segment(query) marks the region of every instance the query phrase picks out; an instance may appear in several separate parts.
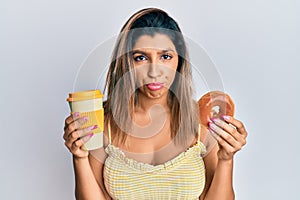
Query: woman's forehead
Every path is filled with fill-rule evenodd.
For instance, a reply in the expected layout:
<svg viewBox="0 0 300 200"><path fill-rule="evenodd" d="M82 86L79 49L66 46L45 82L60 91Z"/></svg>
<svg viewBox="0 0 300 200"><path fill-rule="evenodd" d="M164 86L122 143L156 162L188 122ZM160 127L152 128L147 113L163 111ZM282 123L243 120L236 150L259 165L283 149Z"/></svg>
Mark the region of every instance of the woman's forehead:
<svg viewBox="0 0 300 200"><path fill-rule="evenodd" d="M136 50L154 49L163 50L173 51L176 52L176 50L175 46L172 41L167 35L163 34L155 34L154 36L148 35L143 35L138 38L134 46L133 47L133 51Z"/></svg>

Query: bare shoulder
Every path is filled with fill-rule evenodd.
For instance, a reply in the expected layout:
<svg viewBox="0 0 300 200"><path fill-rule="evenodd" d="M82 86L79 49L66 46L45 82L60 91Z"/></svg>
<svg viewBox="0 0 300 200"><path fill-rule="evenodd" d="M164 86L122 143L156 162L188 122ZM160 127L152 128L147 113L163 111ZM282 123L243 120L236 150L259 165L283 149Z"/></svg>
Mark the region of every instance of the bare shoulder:
<svg viewBox="0 0 300 200"><path fill-rule="evenodd" d="M205 126L202 126L201 129L201 134L200 139L203 144L207 147L207 153L204 155L203 160L205 164L205 169L206 177L205 186L202 194L200 197L201 200L204 199L205 196L211 184L217 166L218 160L217 153L219 148L216 142L212 140L210 134L208 130Z"/></svg>
<svg viewBox="0 0 300 200"><path fill-rule="evenodd" d="M104 163L100 161L90 154L89 155L89 160L91 168L93 172L95 178L99 187L100 187L104 194L106 198L107 199L111 199L104 185L103 172ZM100 150L104 148L99 149Z"/></svg>
<svg viewBox="0 0 300 200"><path fill-rule="evenodd" d="M94 175L98 183L98 184L102 184L103 180L102 181L103 173L103 169L104 163L106 159L107 156L103 147L100 148L95 150L91 150L89 153L89 162Z"/></svg>
<svg viewBox="0 0 300 200"><path fill-rule="evenodd" d="M218 159L217 154L218 150L218 146L216 140L211 136L209 131L208 128L203 125L201 125L201 133L200 138L201 142L205 145L206 149L206 153L203 157L205 164L207 170L211 170L215 168L217 164Z"/></svg>
<svg viewBox="0 0 300 200"><path fill-rule="evenodd" d="M206 138L207 138L208 132L208 131L207 127L201 124L200 139L202 143L204 143Z"/></svg>

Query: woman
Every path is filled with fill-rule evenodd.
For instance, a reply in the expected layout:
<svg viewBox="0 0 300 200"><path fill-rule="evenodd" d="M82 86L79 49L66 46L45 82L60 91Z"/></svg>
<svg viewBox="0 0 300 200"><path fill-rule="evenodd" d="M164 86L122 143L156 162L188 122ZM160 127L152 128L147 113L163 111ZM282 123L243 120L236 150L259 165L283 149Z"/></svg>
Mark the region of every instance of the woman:
<svg viewBox="0 0 300 200"><path fill-rule="evenodd" d="M75 194L78 199L215 199L234 199L234 192L232 184L232 175L234 154L246 144L247 133L242 122L232 117L225 116L221 119L213 119L209 124L209 128L200 127L196 101L192 100L191 71L188 61L188 54L183 37L176 21L163 11L154 7L137 12L126 22L116 43L106 82L108 96L104 106L105 110L105 127L104 134L106 139L103 148L90 152L82 150L81 146L93 135L92 131L93 127L79 129L88 119L78 117L79 113L74 113L65 119L65 144L72 153L76 180ZM207 144L212 135L219 145Z"/></svg>

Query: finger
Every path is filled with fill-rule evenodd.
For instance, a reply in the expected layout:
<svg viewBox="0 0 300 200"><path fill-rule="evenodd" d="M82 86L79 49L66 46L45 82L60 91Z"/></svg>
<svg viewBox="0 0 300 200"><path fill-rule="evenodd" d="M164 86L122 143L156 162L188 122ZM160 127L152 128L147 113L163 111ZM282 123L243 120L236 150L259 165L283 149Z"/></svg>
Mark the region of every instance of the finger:
<svg viewBox="0 0 300 200"><path fill-rule="evenodd" d="M235 148L240 147L240 144L239 143L232 135L225 131L221 128L215 124L211 122L209 124L209 128L212 130L218 135L231 146Z"/></svg>
<svg viewBox="0 0 300 200"><path fill-rule="evenodd" d="M90 140L90 139L94 134L95 133L91 133L86 136L82 137L83 138L76 140L78 141L73 142L73 143L70 149L72 152L76 152L77 151L89 140Z"/></svg>
<svg viewBox="0 0 300 200"><path fill-rule="evenodd" d="M63 139L64 137L65 141L68 136L68 134L71 132L68 130L68 126L76 120L79 119L80 113L78 112L76 112L71 114L65 119L64 134Z"/></svg>
<svg viewBox="0 0 300 200"><path fill-rule="evenodd" d="M79 129L72 133L77 133L75 134L79 137L77 138L81 138L90 134L92 130L96 129L97 128L99 127L96 125L91 126L87 127L88 128Z"/></svg>
<svg viewBox="0 0 300 200"><path fill-rule="evenodd" d="M65 122L65 126L71 123L77 119L79 119L80 115L80 113L78 112L76 112L71 114L66 118Z"/></svg>
<svg viewBox="0 0 300 200"><path fill-rule="evenodd" d="M208 128L208 129L211 134L217 141L220 146L228 152L233 152L235 151L233 147L226 141L217 133L213 130L210 128Z"/></svg>
<svg viewBox="0 0 300 200"><path fill-rule="evenodd" d="M84 144L90 140L94 135L94 133L89 133L89 134L81 138L81 139Z"/></svg>
<svg viewBox="0 0 300 200"><path fill-rule="evenodd" d="M225 121L235 126L236 127L238 132L245 138L247 137L247 132L245 127L243 123L240 121L234 118L234 117L224 115L222 116Z"/></svg>
<svg viewBox="0 0 300 200"><path fill-rule="evenodd" d="M66 140L66 146L70 147L72 144L81 138L81 139L91 133L91 131L97 128L98 126L96 125L94 125L83 129L79 129L75 131L68 135L68 138Z"/></svg>
<svg viewBox="0 0 300 200"><path fill-rule="evenodd" d="M212 121L215 124L233 136L235 140L239 141L243 139L244 139L240 133L239 133L235 127L222 120L217 118L213 118Z"/></svg>
<svg viewBox="0 0 300 200"><path fill-rule="evenodd" d="M70 137L70 133L71 134L79 128L85 123L87 122L88 118L86 117L81 117L83 118L79 118L74 121L66 126L65 131L63 138L66 140Z"/></svg>
<svg viewBox="0 0 300 200"><path fill-rule="evenodd" d="M74 153L78 151L82 146L84 144L82 140L80 139L72 143L70 150L73 154Z"/></svg>
<svg viewBox="0 0 300 200"><path fill-rule="evenodd" d="M77 131L75 131L71 133L68 137L69 138L65 140L65 144L70 150L72 146L74 142L75 142L80 139L80 138Z"/></svg>

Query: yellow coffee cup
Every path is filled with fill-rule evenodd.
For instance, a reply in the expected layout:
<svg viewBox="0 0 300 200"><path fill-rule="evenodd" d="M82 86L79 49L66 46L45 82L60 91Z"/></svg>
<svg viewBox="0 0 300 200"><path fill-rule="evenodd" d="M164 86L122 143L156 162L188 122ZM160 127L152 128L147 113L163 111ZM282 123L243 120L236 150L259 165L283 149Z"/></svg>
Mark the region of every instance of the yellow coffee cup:
<svg viewBox="0 0 300 200"><path fill-rule="evenodd" d="M71 113L79 112L80 113L80 117L88 117L88 121L81 127L79 128L85 128L90 126L97 125L98 127L97 128L93 130L94 135L83 145L83 149L86 150L91 150L99 148L103 146L103 140L104 120L104 116L103 103L102 99L103 95L100 91L101 90L84 90L86 91L81 91L77 92L69 93L69 98L67 98L70 107Z"/></svg>

